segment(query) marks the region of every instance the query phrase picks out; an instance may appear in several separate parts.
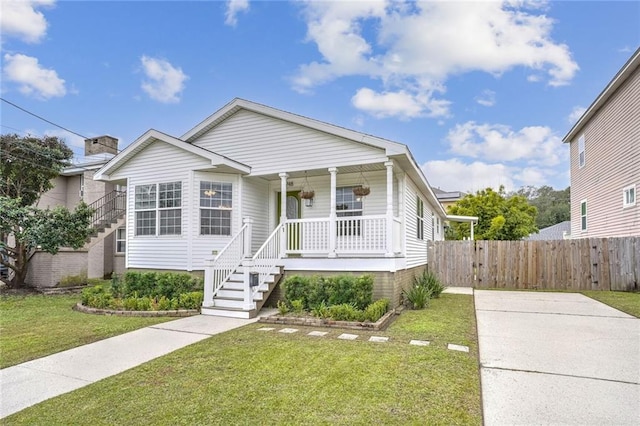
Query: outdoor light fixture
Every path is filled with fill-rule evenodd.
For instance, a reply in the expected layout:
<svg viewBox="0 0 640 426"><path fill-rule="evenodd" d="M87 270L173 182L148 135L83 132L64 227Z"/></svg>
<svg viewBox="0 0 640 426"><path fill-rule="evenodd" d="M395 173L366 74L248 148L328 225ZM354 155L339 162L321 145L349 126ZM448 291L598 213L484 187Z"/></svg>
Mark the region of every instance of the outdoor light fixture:
<svg viewBox="0 0 640 426"><path fill-rule="evenodd" d="M308 198L304 200L305 202L305 207L312 207L313 205L313 203L314 199L312 198Z"/></svg>

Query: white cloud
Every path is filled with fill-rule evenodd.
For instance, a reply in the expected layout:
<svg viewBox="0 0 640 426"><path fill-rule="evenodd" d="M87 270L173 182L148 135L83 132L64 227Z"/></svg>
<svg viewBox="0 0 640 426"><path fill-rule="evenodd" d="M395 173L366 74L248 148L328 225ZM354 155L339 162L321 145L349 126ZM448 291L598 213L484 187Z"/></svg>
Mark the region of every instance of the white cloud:
<svg viewBox="0 0 640 426"><path fill-rule="evenodd" d="M366 112L378 118L393 117L398 117L402 119L408 119L426 115L433 116L444 116L448 115L449 109L449 102L445 100L437 100L432 98L427 94L421 94L409 93L403 90L396 92L390 92L378 93L368 88L360 88L352 98L352 104L357 108Z"/></svg>
<svg viewBox="0 0 640 426"><path fill-rule="evenodd" d="M403 96L404 102L400 110L405 118L425 114L433 116L445 115L449 112L444 108L429 109L433 102L439 104L442 100L432 100L434 92L443 92L446 81L452 75L474 71L479 71L498 76L515 67L524 67L534 72L538 79L545 75L549 85L558 86L569 83L578 69L567 46L551 39L553 20L544 14L544 8L535 8L536 2L430 2L418 3L397 1L343 2L307 1L303 7L303 15L307 24L307 39L317 45L323 60L301 65L292 79L293 89L303 92L311 91L314 87L343 76L364 75L381 82L383 89L361 88L354 98L378 93L377 99L388 100L390 94ZM378 117L399 116L397 102L386 102L391 108L386 112L383 107L370 108L367 102L361 102L367 111ZM413 111L416 106L420 106L420 113Z"/></svg>
<svg viewBox="0 0 640 426"><path fill-rule="evenodd" d="M227 9L225 15L225 24L231 26L235 27L237 23L237 17L238 13L243 12L247 12L249 9L249 0L228 0L227 3Z"/></svg>
<svg viewBox="0 0 640 426"><path fill-rule="evenodd" d="M575 106L567 118L568 122L572 125L576 123L581 116L586 112L586 108L584 107L579 106Z"/></svg>
<svg viewBox="0 0 640 426"><path fill-rule="evenodd" d="M515 186L512 176L513 168L498 163L492 164L481 162L466 163L458 159L430 161L425 163L421 166L430 184L435 187L450 191L474 192L489 187L496 189L501 185L504 185L507 191L513 190Z"/></svg>
<svg viewBox="0 0 640 426"><path fill-rule="evenodd" d="M2 13L0 13L0 26L2 29L2 35L7 36L14 36L28 43L38 43L45 35L47 30L48 24L43 14L37 8L51 6L56 2L53 0L19 0L21 1L11 0L8 1L2 0Z"/></svg>
<svg viewBox="0 0 640 426"><path fill-rule="evenodd" d="M141 88L153 99L163 103L175 103L180 101L180 95L184 88L184 84L188 77L179 67L177 68L164 59L154 58L146 56L142 56L141 61L145 75L148 79L142 82Z"/></svg>
<svg viewBox="0 0 640 426"><path fill-rule="evenodd" d="M484 90L480 95L475 98L476 102L481 105L483 106L490 107L495 105L496 101L496 94L494 91L488 90Z"/></svg>
<svg viewBox="0 0 640 426"><path fill-rule="evenodd" d="M4 68L3 73L5 80L18 83L20 92L26 95L42 99L48 99L54 97L63 97L67 92L64 79L59 78L56 70L43 68L39 63L37 58L32 57L21 54L7 54L4 55Z"/></svg>
<svg viewBox="0 0 640 426"><path fill-rule="evenodd" d="M501 161L505 162L522 161L531 164L543 164L547 166L554 166L566 161L568 153L566 148L559 137L547 126L528 126L516 131L512 130L509 126L498 124L478 124L471 121L463 124L459 124L450 130L446 138L451 152L457 155L491 161Z"/></svg>

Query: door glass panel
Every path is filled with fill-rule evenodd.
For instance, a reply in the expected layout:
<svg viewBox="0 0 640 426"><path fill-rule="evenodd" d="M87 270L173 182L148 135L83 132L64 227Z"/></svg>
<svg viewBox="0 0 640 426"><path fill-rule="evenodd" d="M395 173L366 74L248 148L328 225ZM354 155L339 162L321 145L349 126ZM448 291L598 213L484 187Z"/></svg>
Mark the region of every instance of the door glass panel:
<svg viewBox="0 0 640 426"><path fill-rule="evenodd" d="M299 206L298 199L294 196L287 196L286 205L286 211L287 219L296 219L300 216L298 214L299 212Z"/></svg>

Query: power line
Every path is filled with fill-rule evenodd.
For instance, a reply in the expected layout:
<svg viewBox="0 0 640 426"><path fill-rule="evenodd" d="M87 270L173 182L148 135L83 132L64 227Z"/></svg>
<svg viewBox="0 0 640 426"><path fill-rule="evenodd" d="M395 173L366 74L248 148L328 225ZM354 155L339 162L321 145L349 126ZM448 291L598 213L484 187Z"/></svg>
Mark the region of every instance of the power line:
<svg viewBox="0 0 640 426"><path fill-rule="evenodd" d="M0 100L30 115L48 123L65 131L80 137L84 139L96 139L94 138L90 138L55 123L22 107L1 97L0 96ZM113 148L103 143L97 142L99 144L111 148ZM116 149L117 152L120 152L120 150Z"/></svg>

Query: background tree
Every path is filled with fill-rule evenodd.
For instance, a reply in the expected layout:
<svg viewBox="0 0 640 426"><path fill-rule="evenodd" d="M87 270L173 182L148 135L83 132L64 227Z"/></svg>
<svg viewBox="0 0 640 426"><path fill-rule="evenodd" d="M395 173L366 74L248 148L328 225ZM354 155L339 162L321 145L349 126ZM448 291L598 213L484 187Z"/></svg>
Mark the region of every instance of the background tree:
<svg viewBox="0 0 640 426"><path fill-rule="evenodd" d="M530 234L538 231L535 223L537 212L536 208L528 203L526 197L519 195L507 195L502 185L496 192L490 188L467 195L448 209L448 214L478 217L478 222L474 227L475 238L487 240L518 240ZM470 237L470 225L466 223L452 223L448 234L451 239L461 239Z"/></svg>
<svg viewBox="0 0 640 426"><path fill-rule="evenodd" d="M533 186L527 186L519 189L515 194L526 197L530 204L534 206L538 209L538 215L536 219L536 224L539 229L554 225L561 222L570 220L570 186L563 190L556 190L549 186L542 186L538 188Z"/></svg>
<svg viewBox="0 0 640 426"><path fill-rule="evenodd" d="M0 135L0 263L14 272L8 286L15 288L24 286L29 261L37 248L54 255L62 247L81 248L92 231L89 227L92 211L86 204L82 203L72 212L62 206L51 209L38 209L37 204L41 195L53 187L52 181L70 163L73 153L64 142L56 137L21 137L15 134Z"/></svg>

